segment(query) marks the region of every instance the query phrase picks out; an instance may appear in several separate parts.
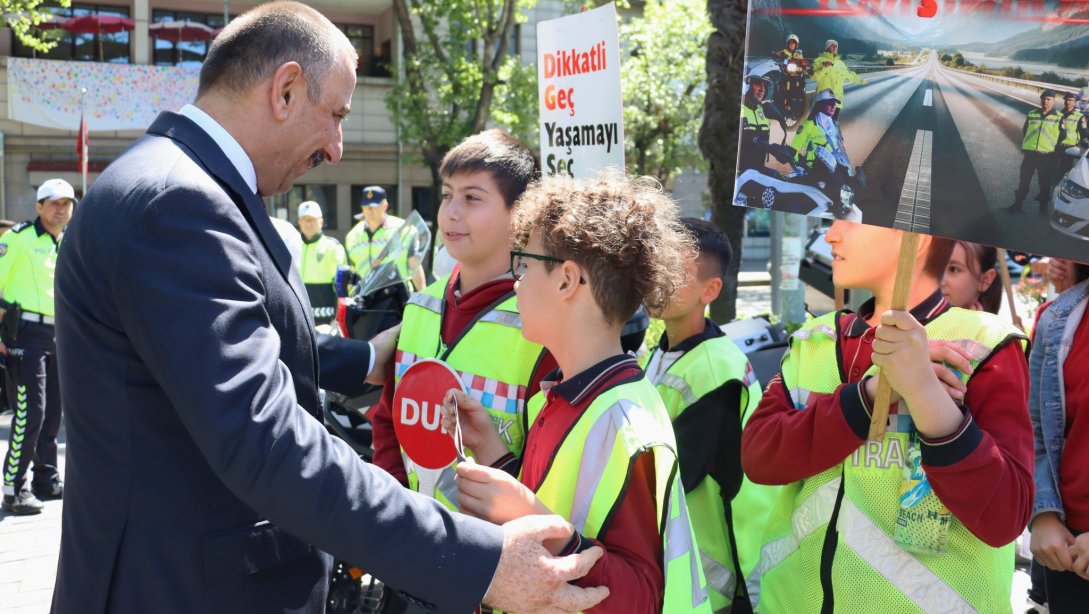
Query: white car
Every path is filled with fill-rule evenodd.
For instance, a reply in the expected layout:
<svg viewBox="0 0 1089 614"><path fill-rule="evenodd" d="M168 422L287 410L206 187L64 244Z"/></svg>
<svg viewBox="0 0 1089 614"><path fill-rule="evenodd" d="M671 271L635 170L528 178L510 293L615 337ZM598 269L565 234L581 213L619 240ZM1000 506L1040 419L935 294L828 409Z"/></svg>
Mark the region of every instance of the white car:
<svg viewBox="0 0 1089 614"><path fill-rule="evenodd" d="M1080 151L1080 156L1073 167L1059 182L1053 193L1051 201L1051 226L1063 233L1084 240L1089 240L1089 156L1089 149L1070 148ZM1067 150L1068 156L1072 150Z"/></svg>

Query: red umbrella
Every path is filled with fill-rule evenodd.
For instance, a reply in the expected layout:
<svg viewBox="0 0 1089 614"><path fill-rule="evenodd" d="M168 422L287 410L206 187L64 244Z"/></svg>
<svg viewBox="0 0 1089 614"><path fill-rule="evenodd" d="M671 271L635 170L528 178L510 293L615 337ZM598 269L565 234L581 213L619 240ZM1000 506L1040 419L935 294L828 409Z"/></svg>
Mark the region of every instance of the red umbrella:
<svg viewBox="0 0 1089 614"><path fill-rule="evenodd" d="M67 21L67 19L54 15L49 19L38 24L36 27L42 30L60 29L64 28Z"/></svg>
<svg viewBox="0 0 1089 614"><path fill-rule="evenodd" d="M80 34L95 34L114 33L133 30L135 24L133 20L125 17L110 15L89 14L67 19L62 26L67 31Z"/></svg>
<svg viewBox="0 0 1089 614"><path fill-rule="evenodd" d="M217 30L198 22L184 20L180 21L159 22L148 25L149 36L158 39L175 42L209 41L215 38Z"/></svg>

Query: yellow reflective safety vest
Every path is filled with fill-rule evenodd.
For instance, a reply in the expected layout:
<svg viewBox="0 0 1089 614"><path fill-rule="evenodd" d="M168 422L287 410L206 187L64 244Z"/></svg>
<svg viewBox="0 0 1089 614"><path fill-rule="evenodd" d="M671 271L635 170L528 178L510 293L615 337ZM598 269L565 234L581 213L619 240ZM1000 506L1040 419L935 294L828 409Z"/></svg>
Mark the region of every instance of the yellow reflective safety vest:
<svg viewBox="0 0 1089 614"><path fill-rule="evenodd" d="M379 264L375 260L387 244L390 238L405 222L402 218L387 214L384 223L373 234L369 233L366 220L361 221L349 231L345 238L347 253L352 265L360 276L364 276Z"/></svg>
<svg viewBox="0 0 1089 614"><path fill-rule="evenodd" d="M1014 544L995 549L976 538L955 516L951 515L931 489L913 509L935 518L948 517L948 542L942 554L908 552L894 541L904 469L918 444L913 441L914 426L909 413L903 408L891 417L884 442L866 442L839 465L817 475L783 487L766 530L756 574L761 578L757 611L771 614L821 612L825 597L821 576L827 576L835 612L881 612L1010 613ZM841 383L837 336L839 312L810 321L792 336L790 349L782 364L782 379L796 407L803 411L810 393L832 393ZM1022 333L992 314L953 308L926 324L929 339L949 341L970 351L973 369L1009 340L1027 344ZM826 538L833 554L824 551Z"/></svg>
<svg viewBox="0 0 1089 614"><path fill-rule="evenodd" d="M757 104L755 108L750 108L745 104L741 104L741 118L742 124L740 129L744 132L755 133L764 140L767 141L770 133L770 122L764 112L763 105Z"/></svg>
<svg viewBox="0 0 1089 614"><path fill-rule="evenodd" d="M815 149L821 148L832 151L825 132L811 117L803 123L792 141L791 145L796 151L796 163L810 169L814 168L816 157Z"/></svg>
<svg viewBox="0 0 1089 614"><path fill-rule="evenodd" d="M780 487L755 484L744 477L740 489L732 500L728 512L718 483L709 475L700 484L685 495L703 568L710 590L712 608L716 612L730 607L736 594L745 594L738 585L738 566L743 578L748 578L757 564L764 526ZM706 339L686 352L660 373L653 366L668 354L657 348L649 363L648 375L656 385L671 421L676 421L681 414L698 400L733 379L742 382L741 404L739 408L723 408L723 412L739 411L743 426L760 401L762 390L747 358L728 336ZM733 452L740 456L740 449Z"/></svg>
<svg viewBox="0 0 1089 614"><path fill-rule="evenodd" d="M1033 109L1028 113L1023 135L1022 150L1041 153L1053 153L1059 141L1059 135L1061 124L1061 117L1059 112L1054 109L1045 116L1040 109Z"/></svg>
<svg viewBox="0 0 1089 614"><path fill-rule="evenodd" d="M41 223L39 219L18 224L0 238L0 293L5 301L20 304L23 310L47 316L54 317L54 277L59 243L64 234L56 240Z"/></svg>
<svg viewBox="0 0 1089 614"><path fill-rule="evenodd" d="M1076 109L1068 113L1063 112L1060 123L1062 138L1059 145L1065 148L1079 145L1080 140L1079 125L1082 118L1082 113Z"/></svg>
<svg viewBox="0 0 1089 614"><path fill-rule="evenodd" d="M667 413L655 388L645 376L635 381L618 385L603 392L593 400L553 454L553 461L535 494L549 509L571 522L580 534L593 539L599 539L611 513L624 494L634 458L650 450L654 455L657 512L664 553L665 589L662 611L666 613L711 612L710 602L679 474L675 441ZM528 422L533 424L543 407L546 395L539 393L530 400Z"/></svg>
<svg viewBox="0 0 1089 614"><path fill-rule="evenodd" d="M485 309L451 346L447 347L441 342L441 326L445 292L450 278L444 277L411 296L403 316L403 324L395 356L395 381L399 382L406 369L419 360L433 358L441 360L456 371L468 393L486 408L501 437L511 452L520 457L523 451L527 426L525 415L528 387L545 351L543 347L524 338L521 333L521 321L513 291L503 297L489 309ZM435 493L424 493L437 499L451 509L457 509L453 464L440 474ZM419 480L413 465L402 449L410 489L419 490Z"/></svg>
<svg viewBox="0 0 1089 614"><path fill-rule="evenodd" d="M862 83L863 79L848 67L839 56L825 51L814 61L814 79L818 82L814 91L818 93L826 89L831 89L838 101L836 107L841 109L844 96L844 81L848 80L854 83ZM824 66L827 61L831 66Z"/></svg>
<svg viewBox="0 0 1089 614"><path fill-rule="evenodd" d="M337 267L347 262L344 248L336 239L325 235L321 235L314 241L308 242L304 239L300 256L300 274L304 284L333 284L336 276Z"/></svg>

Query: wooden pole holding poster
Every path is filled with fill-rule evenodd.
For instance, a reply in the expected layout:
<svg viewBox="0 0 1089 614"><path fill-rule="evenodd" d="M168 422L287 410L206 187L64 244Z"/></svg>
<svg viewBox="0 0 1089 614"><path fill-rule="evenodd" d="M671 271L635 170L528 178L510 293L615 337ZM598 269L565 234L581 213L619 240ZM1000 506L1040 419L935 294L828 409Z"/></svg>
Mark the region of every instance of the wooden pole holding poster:
<svg viewBox="0 0 1089 614"><path fill-rule="evenodd" d="M1004 290L1011 314L1012 321L1020 330L1025 331L1023 322L1017 312L1012 288L1012 284L1007 259L1007 253L1005 249L999 247L998 251L999 271Z"/></svg>
<svg viewBox="0 0 1089 614"><path fill-rule="evenodd" d="M914 232L904 231L901 238L899 256L891 306L891 310L904 310L908 308L907 302L912 288L914 265L920 235ZM869 435L869 440L879 442L883 440L888 419L888 412L891 396L891 386L883 373L879 373L877 390L872 411Z"/></svg>

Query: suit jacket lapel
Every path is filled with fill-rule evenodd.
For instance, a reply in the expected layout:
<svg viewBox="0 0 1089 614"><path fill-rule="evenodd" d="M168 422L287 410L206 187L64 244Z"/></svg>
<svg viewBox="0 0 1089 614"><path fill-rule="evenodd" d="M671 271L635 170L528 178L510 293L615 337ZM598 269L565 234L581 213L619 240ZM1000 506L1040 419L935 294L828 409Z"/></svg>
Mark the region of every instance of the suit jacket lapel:
<svg viewBox="0 0 1089 614"><path fill-rule="evenodd" d="M229 193L253 226L275 263L277 268L290 286L305 314L310 312L309 299L298 273L292 274L290 252L269 218L264 203L259 196L252 192L233 164L209 135L195 123L180 114L165 111L160 114L149 128L148 133L164 136L178 142L187 148L210 176L217 180ZM306 316L306 320L312 339L314 335L312 319Z"/></svg>

